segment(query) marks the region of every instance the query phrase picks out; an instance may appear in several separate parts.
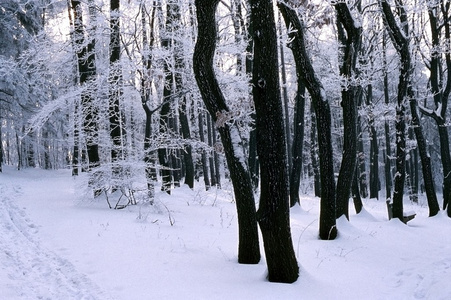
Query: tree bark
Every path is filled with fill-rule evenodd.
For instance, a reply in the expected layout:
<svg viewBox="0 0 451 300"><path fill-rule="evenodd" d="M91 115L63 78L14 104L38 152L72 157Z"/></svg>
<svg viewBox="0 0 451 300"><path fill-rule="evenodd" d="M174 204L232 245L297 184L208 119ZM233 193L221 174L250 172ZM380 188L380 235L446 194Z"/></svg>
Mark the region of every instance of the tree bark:
<svg viewBox="0 0 451 300"><path fill-rule="evenodd" d="M305 124L304 120L305 116L305 87L301 79L298 79L295 107L294 124L294 135L292 147L292 160L290 172L290 206L294 206L296 203L300 203L299 195L299 191L301 179L301 175L303 162L303 150L304 138Z"/></svg>
<svg viewBox="0 0 451 300"><path fill-rule="evenodd" d="M355 174L353 178L352 187L352 196L356 214L358 214L362 211L363 207L363 205L359 189L359 184L357 176L358 172L358 168L356 166L355 173Z"/></svg>
<svg viewBox="0 0 451 300"><path fill-rule="evenodd" d="M374 124L374 114L369 117L369 123L370 149L370 198L375 199L379 199L379 192L380 188L379 177L379 156L378 139L375 125ZM372 86L370 83L367 90L367 105L372 105Z"/></svg>
<svg viewBox="0 0 451 300"><path fill-rule="evenodd" d="M211 186L210 175L208 171L208 169L207 158L205 149L201 149L201 156L202 168L205 186L205 188L208 192ZM200 141L205 144L205 139L204 120L204 116L203 111L199 111L198 113L198 117L199 137Z"/></svg>
<svg viewBox="0 0 451 300"><path fill-rule="evenodd" d="M318 157L318 145L316 135L316 118L313 106L311 106L311 112L310 110L311 118L310 141L310 147L311 169L313 177L314 193L315 197L321 197L321 190L320 173L319 169L317 155Z"/></svg>
<svg viewBox="0 0 451 300"><path fill-rule="evenodd" d="M342 88L342 95L343 123L344 139L342 160L338 177L336 194L337 212L337 218L344 214L349 220L349 201L353 177L357 160L357 135L356 131L357 121L357 106L355 94L356 86L352 81L355 74L357 56L360 50L362 27L358 26L351 14L350 10L345 2L339 2L334 4L337 14L339 23L343 26L346 31L346 36L340 39L344 46L342 62L340 69L340 74L345 80L349 81L349 86Z"/></svg>
<svg viewBox="0 0 451 300"><path fill-rule="evenodd" d="M268 281L291 283L297 280L299 271L293 247L290 228L287 159L287 152L283 119L283 112L279 81L276 27L274 17L273 4L271 0L250 0L252 22L254 29L254 55L252 79L252 89L256 115L257 151L259 158L260 166L261 186L260 201L257 216L263 238L268 270Z"/></svg>
<svg viewBox="0 0 451 300"><path fill-rule="evenodd" d="M216 186L216 177L214 159L213 152L211 152L208 158L210 173L210 178L211 186ZM213 148L213 141L212 135L214 134L213 131L211 118L208 114L206 117L207 125L207 138L209 147Z"/></svg>
<svg viewBox="0 0 451 300"><path fill-rule="evenodd" d="M225 154L233 186L237 208L239 236L238 259L239 263L255 264L259 262L260 258L259 244L255 203L252 186L249 174L244 164L244 157L237 156L239 144L234 143L238 137L234 135L238 131L226 122L223 124L218 124L218 129L224 149ZM229 110L224 97L215 76L213 65L213 61L216 45L217 33L216 28L215 13L219 0L196 0L195 3L197 9L198 31L198 38L195 46L193 58L193 66L196 80L203 100L215 123L218 121L218 116L226 114Z"/></svg>

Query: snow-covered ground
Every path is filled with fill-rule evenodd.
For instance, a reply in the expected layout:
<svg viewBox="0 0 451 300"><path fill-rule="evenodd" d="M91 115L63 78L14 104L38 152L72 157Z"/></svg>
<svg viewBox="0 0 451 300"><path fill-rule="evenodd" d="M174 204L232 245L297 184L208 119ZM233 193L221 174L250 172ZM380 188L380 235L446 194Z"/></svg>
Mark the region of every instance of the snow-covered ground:
<svg viewBox="0 0 451 300"><path fill-rule="evenodd" d="M385 201L365 200L365 211L359 215L351 214L351 223L343 219L338 220L339 238L334 241L322 241L318 239L318 199L308 196L301 198L302 206L292 209L292 231L294 247L300 267L300 277L295 284L268 283L265 279L266 267L264 257L259 265L241 265L237 263L237 230L235 206L229 186L223 189L206 192L199 186L193 192L185 187L174 190L172 196L158 192L156 207L131 206L121 210L110 210L104 201L81 200L79 186L68 170L50 171L31 169L19 171L7 166L0 177L0 299L235 299L451 299L451 220L442 212L434 218L427 218L427 206L407 203L404 210L414 210L418 216L406 226L397 220L388 221Z"/></svg>

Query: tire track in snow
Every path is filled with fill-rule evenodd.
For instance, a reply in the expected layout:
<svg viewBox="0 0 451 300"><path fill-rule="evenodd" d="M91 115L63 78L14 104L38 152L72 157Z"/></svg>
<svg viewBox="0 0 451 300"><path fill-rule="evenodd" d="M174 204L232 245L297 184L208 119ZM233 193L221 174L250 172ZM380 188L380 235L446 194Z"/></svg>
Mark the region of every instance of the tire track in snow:
<svg viewBox="0 0 451 300"><path fill-rule="evenodd" d="M20 188L0 184L0 289L2 299L81 299L85 300L98 299L111 299L111 297L92 282L87 276L80 274L68 260L60 257L40 244L36 235L38 230L32 221L28 219L25 211L17 206L12 199L20 194Z"/></svg>

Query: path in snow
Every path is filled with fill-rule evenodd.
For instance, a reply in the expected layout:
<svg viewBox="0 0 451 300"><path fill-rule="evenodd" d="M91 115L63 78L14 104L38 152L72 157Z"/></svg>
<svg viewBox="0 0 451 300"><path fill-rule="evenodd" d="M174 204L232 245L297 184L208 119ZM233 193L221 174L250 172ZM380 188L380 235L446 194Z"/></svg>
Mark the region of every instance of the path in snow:
<svg viewBox="0 0 451 300"><path fill-rule="evenodd" d="M83 274L78 273L72 264L41 245L36 234L38 230L36 225L28 219L25 211L16 205L13 199L21 195L21 187L16 185L7 185L0 183L0 263L1 267L0 276L0 289L2 299L110 299L108 295L103 292Z"/></svg>

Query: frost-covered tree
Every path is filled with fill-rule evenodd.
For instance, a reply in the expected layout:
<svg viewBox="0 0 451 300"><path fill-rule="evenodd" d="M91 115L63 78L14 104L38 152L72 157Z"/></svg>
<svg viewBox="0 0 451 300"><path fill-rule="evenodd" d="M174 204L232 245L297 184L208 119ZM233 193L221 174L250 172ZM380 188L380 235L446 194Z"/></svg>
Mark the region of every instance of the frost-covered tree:
<svg viewBox="0 0 451 300"><path fill-rule="evenodd" d="M412 77L413 69L411 60L410 45L408 37L410 32L408 24L407 13L402 1L398 0L398 8L400 24L399 26L388 2L384 1L379 2L383 16L385 25L389 33L393 43L400 57L400 73L398 83L396 117L396 143L397 147L396 156L396 165L395 186L393 200L393 217L404 220L403 207L403 201L406 161L406 122L405 118L407 105L409 102L412 117L412 121L421 157L424 183L430 212L430 216L436 215L439 210L431 169L430 158L427 152L425 139L420 122L417 110L417 100L412 87Z"/></svg>

